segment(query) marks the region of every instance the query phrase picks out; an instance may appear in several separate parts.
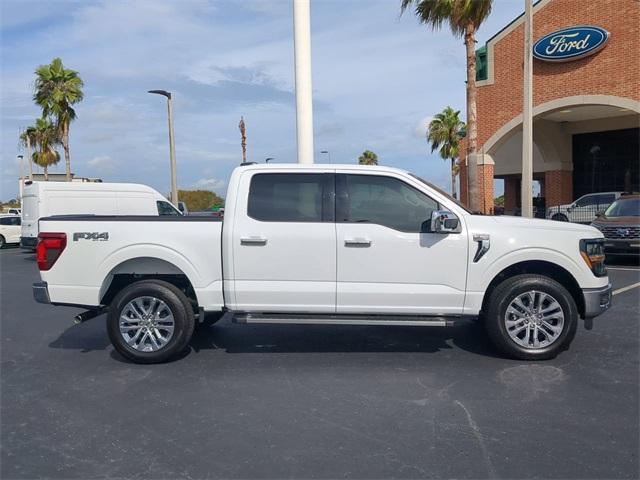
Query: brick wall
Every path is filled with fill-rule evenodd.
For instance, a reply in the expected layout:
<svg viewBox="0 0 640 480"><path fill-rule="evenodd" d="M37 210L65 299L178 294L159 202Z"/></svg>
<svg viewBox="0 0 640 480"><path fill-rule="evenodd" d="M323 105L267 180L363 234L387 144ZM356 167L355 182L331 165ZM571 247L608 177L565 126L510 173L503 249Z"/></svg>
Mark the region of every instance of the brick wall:
<svg viewBox="0 0 640 480"><path fill-rule="evenodd" d="M573 193L572 172L563 170L545 171L544 186L544 194L546 201L546 206L549 207L571 203L573 199Z"/></svg>
<svg viewBox="0 0 640 480"><path fill-rule="evenodd" d="M598 53L579 60L562 63L553 63L534 60L534 77L533 102L534 106L556 99L578 95L611 95L640 101L640 57L638 50L640 15L640 2L633 0L552 0L534 15L534 41L555 30L576 25L596 25L610 31L609 44ZM478 146L483 145L497 130L522 112L523 59L523 24L519 26L494 45L494 84L478 87Z"/></svg>
<svg viewBox="0 0 640 480"><path fill-rule="evenodd" d="M535 106L557 99L579 95L611 95L640 101L640 57L638 51L640 16L640 1L634 0L552 0L534 14L534 41L553 31L577 25L597 25L611 32L609 42L605 48L595 54L579 60L562 63L551 63L534 60L534 77L533 102ZM478 115L478 149L482 148L483 144L500 128L522 112L523 58L523 25L521 24L494 45L493 67L494 84L478 87L477 111ZM544 192L549 206L559 198L571 200L572 195L571 172L553 173L545 177L546 188L554 193ZM493 195L493 189L487 188L488 179L483 177L482 184L487 198L481 199L481 205L493 204L493 198L488 198L489 194ZM464 187L465 183L461 183L461 200L466 203L468 196ZM479 175L483 167L479 165Z"/></svg>
<svg viewBox="0 0 640 480"><path fill-rule="evenodd" d="M506 212L512 213L516 209L517 205L519 183L518 178L510 177L504 179L504 197L505 201L504 205Z"/></svg>

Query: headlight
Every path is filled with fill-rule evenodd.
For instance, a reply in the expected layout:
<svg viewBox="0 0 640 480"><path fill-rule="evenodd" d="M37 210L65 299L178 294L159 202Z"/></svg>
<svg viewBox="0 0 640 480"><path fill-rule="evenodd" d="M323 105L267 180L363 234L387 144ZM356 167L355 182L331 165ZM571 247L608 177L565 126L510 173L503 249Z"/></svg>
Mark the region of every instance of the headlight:
<svg viewBox="0 0 640 480"><path fill-rule="evenodd" d="M604 239L584 239L580 241L580 253L585 262L597 278L598 277L602 277L607 275L607 271L604 263L605 259L604 246Z"/></svg>

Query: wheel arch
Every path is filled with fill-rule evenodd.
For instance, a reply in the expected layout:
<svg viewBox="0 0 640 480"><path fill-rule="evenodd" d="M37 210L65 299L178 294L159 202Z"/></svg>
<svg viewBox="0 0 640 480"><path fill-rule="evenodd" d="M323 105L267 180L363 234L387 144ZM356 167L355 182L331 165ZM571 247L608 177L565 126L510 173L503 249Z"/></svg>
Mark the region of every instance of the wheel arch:
<svg viewBox="0 0 640 480"><path fill-rule="evenodd" d="M571 272L556 263L542 260L526 260L512 264L501 270L498 274L493 277L486 290L483 298L482 307L482 311L486 312L487 307L487 303L494 289L501 283L509 278L522 274L538 274L555 280L568 290L575 302L580 316L584 319L585 310L585 306L583 294L578 282Z"/></svg>
<svg viewBox="0 0 640 480"><path fill-rule="evenodd" d="M132 258L122 261L110 269L104 278L99 295L101 304L105 305L110 303L117 293L127 286L136 281L154 279L162 280L172 284L183 291L197 309L198 302L193 283L187 274L180 268L170 261L156 257L144 256Z"/></svg>

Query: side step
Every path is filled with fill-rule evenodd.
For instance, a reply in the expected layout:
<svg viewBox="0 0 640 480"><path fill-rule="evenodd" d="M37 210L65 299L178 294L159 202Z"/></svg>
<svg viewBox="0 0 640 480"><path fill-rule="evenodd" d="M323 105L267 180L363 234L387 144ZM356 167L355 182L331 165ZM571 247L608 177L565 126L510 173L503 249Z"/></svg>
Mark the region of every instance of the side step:
<svg viewBox="0 0 640 480"><path fill-rule="evenodd" d="M270 313L235 313L233 319L234 323L259 324L300 324L323 325L363 325L370 326L374 325L395 326L431 326L440 327L453 326L460 317L401 316L369 315L342 315L308 314Z"/></svg>

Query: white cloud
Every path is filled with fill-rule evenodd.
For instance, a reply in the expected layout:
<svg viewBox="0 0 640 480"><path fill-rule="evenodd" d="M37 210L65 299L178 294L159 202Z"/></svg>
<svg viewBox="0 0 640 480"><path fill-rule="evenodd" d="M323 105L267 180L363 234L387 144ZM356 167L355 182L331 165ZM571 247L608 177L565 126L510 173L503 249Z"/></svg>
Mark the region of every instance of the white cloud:
<svg viewBox="0 0 640 480"><path fill-rule="evenodd" d="M426 135L429 123L433 120L433 116L426 116L421 119L416 125L413 133L415 137L425 141Z"/></svg>
<svg viewBox="0 0 640 480"><path fill-rule="evenodd" d="M218 192L222 191L226 186L226 181L218 179L212 178L202 178L195 182L193 186L198 189L203 189Z"/></svg>
<svg viewBox="0 0 640 480"><path fill-rule="evenodd" d="M111 157L107 155L100 155L102 156L97 156L93 158L87 162L89 166L96 167L102 167L110 163L111 163Z"/></svg>

